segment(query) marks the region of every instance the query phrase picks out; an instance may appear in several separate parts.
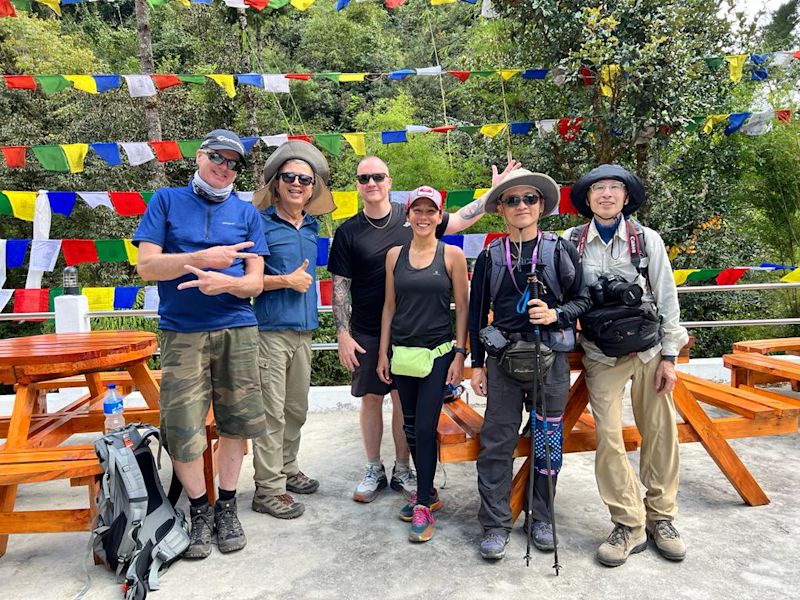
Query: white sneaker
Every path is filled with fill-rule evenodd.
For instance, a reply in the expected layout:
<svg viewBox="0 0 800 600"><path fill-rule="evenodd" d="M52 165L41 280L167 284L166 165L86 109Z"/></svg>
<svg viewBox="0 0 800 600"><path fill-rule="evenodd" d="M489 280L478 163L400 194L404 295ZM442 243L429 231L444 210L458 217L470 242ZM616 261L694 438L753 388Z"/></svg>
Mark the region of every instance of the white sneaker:
<svg viewBox="0 0 800 600"><path fill-rule="evenodd" d="M366 503L373 501L381 490L387 487L387 479L384 466L382 464L378 465L367 464L366 471L362 480L357 486L352 497L356 501Z"/></svg>
<svg viewBox="0 0 800 600"><path fill-rule="evenodd" d="M413 470L409 468L399 470L396 463L393 468L390 486L394 490L402 493L408 500L411 496L411 495L417 492L417 479Z"/></svg>

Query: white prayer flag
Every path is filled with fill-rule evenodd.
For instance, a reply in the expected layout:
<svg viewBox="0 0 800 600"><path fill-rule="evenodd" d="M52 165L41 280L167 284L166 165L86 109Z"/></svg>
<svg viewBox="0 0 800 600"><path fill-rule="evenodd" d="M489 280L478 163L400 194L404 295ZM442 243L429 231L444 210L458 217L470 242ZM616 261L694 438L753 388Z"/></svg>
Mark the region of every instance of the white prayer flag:
<svg viewBox="0 0 800 600"><path fill-rule="evenodd" d="M5 285L6 279L6 239L0 239L0 289Z"/></svg>
<svg viewBox="0 0 800 600"><path fill-rule="evenodd" d="M483 249L486 238L486 233L480 234L464 234L464 240L463 251L466 258L477 258L480 253Z"/></svg>
<svg viewBox="0 0 800 600"><path fill-rule="evenodd" d="M770 109L762 112L753 113L742 126L738 131L741 133L752 136L765 134L772 129L774 116L774 110Z"/></svg>
<svg viewBox="0 0 800 600"><path fill-rule="evenodd" d="M261 139L264 144L271 147L276 147L282 145L288 141L288 134L278 134L276 135L261 136Z"/></svg>
<svg viewBox="0 0 800 600"><path fill-rule="evenodd" d="M30 258L30 269L40 271L52 272L55 266L61 247L61 240L39 240L33 239L32 244Z"/></svg>
<svg viewBox="0 0 800 600"><path fill-rule="evenodd" d="M128 158L129 164L132 166L137 166L155 159L155 155L149 145L145 142L121 142L120 144L123 148Z"/></svg>
<svg viewBox="0 0 800 600"><path fill-rule="evenodd" d="M396 203L404 205L406 204L408 196L410 192L408 191L390 191L390 201Z"/></svg>
<svg viewBox="0 0 800 600"><path fill-rule="evenodd" d="M250 191L240 191L235 194L242 200L249 203L252 203L254 192Z"/></svg>
<svg viewBox="0 0 800 600"><path fill-rule="evenodd" d="M289 93L289 80L282 74L263 74L262 77L265 90L275 93Z"/></svg>
<svg viewBox="0 0 800 600"><path fill-rule="evenodd" d="M431 76L440 75L442 72L442 67L439 65L436 66L423 68L415 69L417 76Z"/></svg>
<svg viewBox="0 0 800 600"><path fill-rule="evenodd" d="M77 192L78 196L88 205L93 209L97 208L99 206L105 206L114 211L108 192Z"/></svg>
<svg viewBox="0 0 800 600"><path fill-rule="evenodd" d="M157 91L153 81L151 77L147 75L123 75L126 81L130 97L147 97L156 95Z"/></svg>
<svg viewBox="0 0 800 600"><path fill-rule="evenodd" d="M8 289L0 289L0 311L2 311L5 307L13 295L14 290Z"/></svg>
<svg viewBox="0 0 800 600"><path fill-rule="evenodd" d="M545 119L543 120L537 120L535 123L538 131L541 136L551 133L554 129L558 120L556 119Z"/></svg>
<svg viewBox="0 0 800 600"><path fill-rule="evenodd" d="M424 133L426 132L430 132L431 130L429 127L420 125L416 125L410 124L412 125L406 125L406 127L405 128L407 132L420 132Z"/></svg>
<svg viewBox="0 0 800 600"><path fill-rule="evenodd" d="M159 297L158 290L157 286L145 286L144 301L144 310L157 310L159 306Z"/></svg>

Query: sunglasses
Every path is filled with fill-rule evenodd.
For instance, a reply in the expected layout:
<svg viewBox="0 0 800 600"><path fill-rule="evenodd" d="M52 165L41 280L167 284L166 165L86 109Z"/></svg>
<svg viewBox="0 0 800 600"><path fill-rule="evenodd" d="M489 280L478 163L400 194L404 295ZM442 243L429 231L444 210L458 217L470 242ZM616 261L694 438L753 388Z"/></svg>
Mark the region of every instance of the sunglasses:
<svg viewBox="0 0 800 600"><path fill-rule="evenodd" d="M237 160L224 158L224 156L216 152L212 151L207 151L206 155L211 162L217 165L225 164L226 167L232 171L239 172L242 167L242 162Z"/></svg>
<svg viewBox="0 0 800 600"><path fill-rule="evenodd" d="M369 184L368 183L371 178L375 183L382 183L388 176L387 174L379 173L373 174L365 174L357 175L356 178L359 183L363 185Z"/></svg>
<svg viewBox="0 0 800 600"><path fill-rule="evenodd" d="M518 206L522 201L528 206L533 206L544 199L541 196L533 194L527 194L523 196L509 196L502 200L502 203L511 208Z"/></svg>
<svg viewBox="0 0 800 600"><path fill-rule="evenodd" d="M297 180L301 186L308 186L314 184L314 178L315 177L303 174L298 174L291 172L284 172L279 174L280 179L287 184L291 184Z"/></svg>

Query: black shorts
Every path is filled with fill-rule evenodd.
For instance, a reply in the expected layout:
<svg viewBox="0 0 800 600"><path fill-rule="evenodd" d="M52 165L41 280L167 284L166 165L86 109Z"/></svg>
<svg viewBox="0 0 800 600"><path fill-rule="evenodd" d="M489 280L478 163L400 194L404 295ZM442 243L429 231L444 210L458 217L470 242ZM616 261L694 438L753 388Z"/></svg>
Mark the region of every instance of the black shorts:
<svg viewBox="0 0 800 600"><path fill-rule="evenodd" d="M360 398L367 394L375 394L384 396L395 388L394 384L385 384L379 378L376 370L379 352L380 338L360 333L352 333L353 339L366 351L365 355L356 350L356 355L359 365L352 374L351 387L351 395Z"/></svg>

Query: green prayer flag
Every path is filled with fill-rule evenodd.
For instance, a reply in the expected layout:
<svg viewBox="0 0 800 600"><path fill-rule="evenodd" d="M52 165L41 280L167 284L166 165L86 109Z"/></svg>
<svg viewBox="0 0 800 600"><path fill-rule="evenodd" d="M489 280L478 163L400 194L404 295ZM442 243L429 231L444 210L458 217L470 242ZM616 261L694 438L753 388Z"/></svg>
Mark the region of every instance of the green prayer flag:
<svg viewBox="0 0 800 600"><path fill-rule="evenodd" d="M16 9L23 11L30 12L32 9L31 0L10 0Z"/></svg>
<svg viewBox="0 0 800 600"><path fill-rule="evenodd" d="M66 173L70 172L69 166L65 155L61 147L57 145L42 145L32 147L34 155L44 170Z"/></svg>
<svg viewBox="0 0 800 600"><path fill-rule="evenodd" d="M150 7L154 8L162 6L166 4L166 0L147 0L147 4L148 3Z"/></svg>
<svg viewBox="0 0 800 600"><path fill-rule="evenodd" d="M55 308L54 307L54 301L57 296L63 295L63 288L49 288L48 312L54 312Z"/></svg>
<svg viewBox="0 0 800 600"><path fill-rule="evenodd" d="M13 210L9 200L4 194L0 193L0 214L5 215L13 215Z"/></svg>
<svg viewBox="0 0 800 600"><path fill-rule="evenodd" d="M701 269L697 271L692 273L687 276L687 281L705 281L715 277L721 273L721 269Z"/></svg>
<svg viewBox="0 0 800 600"><path fill-rule="evenodd" d="M95 244L98 256L98 260L100 263L109 262L127 262L127 256L124 241L120 239L109 239L107 240L95 240Z"/></svg>
<svg viewBox="0 0 800 600"><path fill-rule="evenodd" d="M314 141L320 146L326 150L331 154L338 157L340 155L342 140L341 134L337 133L331 134L314 134Z"/></svg>
<svg viewBox="0 0 800 600"><path fill-rule="evenodd" d="M458 125L457 130L462 131L468 134L474 134L480 130L480 126L459 126Z"/></svg>
<svg viewBox="0 0 800 600"><path fill-rule="evenodd" d="M692 133L696 132L698 129L704 125L707 119L703 116L696 116L692 117L692 121L686 125L686 131Z"/></svg>
<svg viewBox="0 0 800 600"><path fill-rule="evenodd" d="M327 72L325 73L317 73L312 76L315 78L324 78L338 83L340 79L341 73L337 72Z"/></svg>
<svg viewBox="0 0 800 600"><path fill-rule="evenodd" d="M61 75L34 75L35 79L46 95L52 95L73 85Z"/></svg>
<svg viewBox="0 0 800 600"><path fill-rule="evenodd" d="M707 66L713 71L717 71L724 62L724 57L718 56L713 56L711 57L704 57L704 61Z"/></svg>
<svg viewBox="0 0 800 600"><path fill-rule="evenodd" d="M277 9L281 8L285 6L289 3L290 0L269 0L267 7L271 9Z"/></svg>
<svg viewBox="0 0 800 600"><path fill-rule="evenodd" d="M205 85L207 78L203 75L193 75L179 74L178 77L179 80L184 83L189 83L197 85Z"/></svg>
<svg viewBox="0 0 800 600"><path fill-rule="evenodd" d="M149 204L150 201L155 192L149 191L151 192L140 192L145 204Z"/></svg>
<svg viewBox="0 0 800 600"><path fill-rule="evenodd" d="M478 70L476 71L471 71L470 74L471 77L488 77L497 74L497 70Z"/></svg>
<svg viewBox="0 0 800 600"><path fill-rule="evenodd" d="M177 142L181 152L183 158L194 158L201 145L202 141L201 139L191 139L189 140L178 140Z"/></svg>
<svg viewBox="0 0 800 600"><path fill-rule="evenodd" d="M453 208L461 208L472 202L474 198L475 189L457 189L453 190L448 190L446 198L446 202L448 209Z"/></svg>

